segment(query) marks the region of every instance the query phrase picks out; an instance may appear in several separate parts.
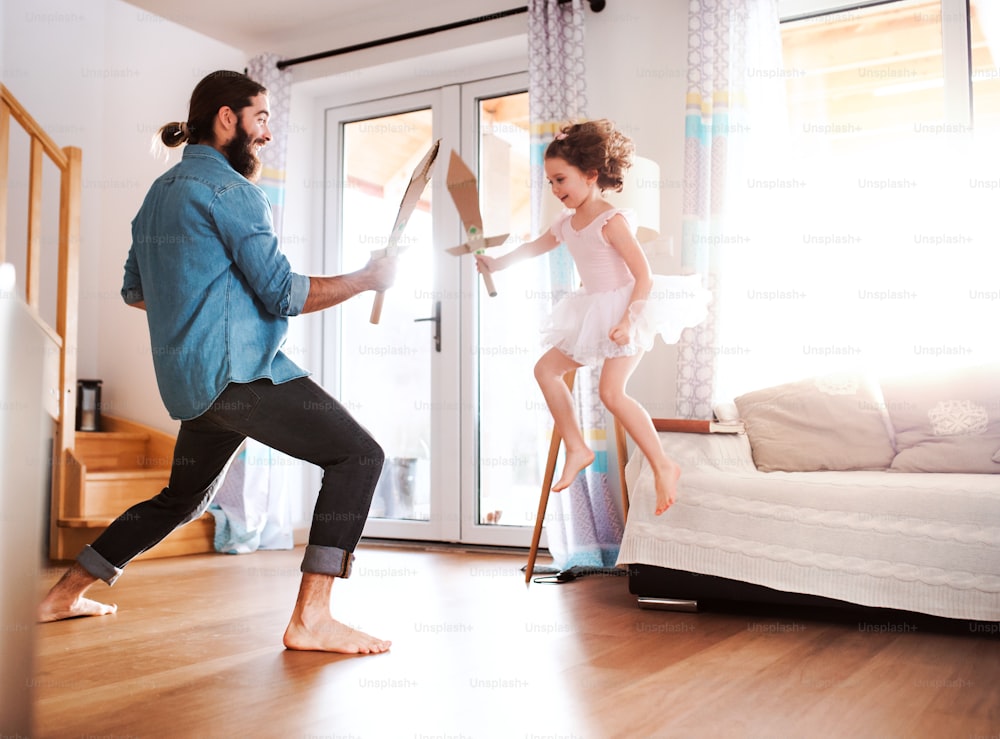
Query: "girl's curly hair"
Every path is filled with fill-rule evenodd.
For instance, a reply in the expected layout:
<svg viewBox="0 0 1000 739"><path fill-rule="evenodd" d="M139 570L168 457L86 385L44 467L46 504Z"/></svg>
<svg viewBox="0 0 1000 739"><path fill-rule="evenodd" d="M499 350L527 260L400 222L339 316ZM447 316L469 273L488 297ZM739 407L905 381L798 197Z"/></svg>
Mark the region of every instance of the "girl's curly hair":
<svg viewBox="0 0 1000 739"><path fill-rule="evenodd" d="M622 191L624 171L632 166L632 158L635 148L632 140L616 128L614 123L606 118L563 126L546 150L545 158L561 158L584 173L596 171L598 176L597 183L602 191L608 189L618 192Z"/></svg>

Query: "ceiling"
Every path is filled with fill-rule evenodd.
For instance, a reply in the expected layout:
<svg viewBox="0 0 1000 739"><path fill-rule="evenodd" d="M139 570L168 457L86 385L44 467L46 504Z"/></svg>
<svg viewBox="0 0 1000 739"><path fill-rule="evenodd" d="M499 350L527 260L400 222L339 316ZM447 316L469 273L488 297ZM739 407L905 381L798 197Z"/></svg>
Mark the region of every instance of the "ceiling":
<svg viewBox="0 0 1000 739"><path fill-rule="evenodd" d="M397 0L229 0L128 0L129 4L242 50L250 56L267 51L287 57L300 56L437 26L471 18L480 18L527 3L519 0L445 0L433 3L414 3Z"/></svg>

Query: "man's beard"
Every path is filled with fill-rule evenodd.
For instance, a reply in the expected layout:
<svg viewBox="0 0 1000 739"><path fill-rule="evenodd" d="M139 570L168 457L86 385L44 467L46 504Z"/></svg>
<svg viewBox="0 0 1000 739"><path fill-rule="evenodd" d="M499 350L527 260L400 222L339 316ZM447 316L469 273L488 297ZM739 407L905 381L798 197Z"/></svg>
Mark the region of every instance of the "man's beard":
<svg viewBox="0 0 1000 739"><path fill-rule="evenodd" d="M241 175L252 181L256 181L259 175L261 167L261 162L254 150L251 138L241 124L238 124L234 139L227 144L223 146L224 153L232 167Z"/></svg>

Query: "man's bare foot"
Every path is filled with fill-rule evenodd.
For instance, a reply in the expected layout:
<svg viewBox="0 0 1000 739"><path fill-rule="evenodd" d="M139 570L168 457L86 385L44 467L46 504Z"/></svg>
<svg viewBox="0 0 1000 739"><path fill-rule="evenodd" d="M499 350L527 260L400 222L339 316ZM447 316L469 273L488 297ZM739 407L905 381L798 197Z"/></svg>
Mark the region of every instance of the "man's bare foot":
<svg viewBox="0 0 1000 739"><path fill-rule="evenodd" d="M671 461L668 461L667 465L656 474L654 475L654 479L657 497L655 514L660 515L666 511L675 502L676 498L677 482L681 473L681 468Z"/></svg>
<svg viewBox="0 0 1000 739"><path fill-rule="evenodd" d="M43 601L38 610L38 622L43 623L88 616L114 615L117 611L117 604L106 604L86 598L80 597L70 603L53 603L48 597Z"/></svg>
<svg viewBox="0 0 1000 739"><path fill-rule="evenodd" d="M375 654L389 651L391 641L382 640L348 626L334 619L331 614L331 593L334 576L305 572L302 576L299 591L290 621L284 635L283 642L286 649L309 651L318 651L348 654Z"/></svg>
<svg viewBox="0 0 1000 739"><path fill-rule="evenodd" d="M74 563L48 593L38 608L38 623L44 623L80 617L109 615L117 613L117 604L104 604L84 597L84 592L98 580L92 576L77 563Z"/></svg>
<svg viewBox="0 0 1000 739"><path fill-rule="evenodd" d="M579 450L568 451L566 452L562 476L551 488L553 492L559 492L569 487L580 472L594 461L595 455L593 451L586 446Z"/></svg>
<svg viewBox="0 0 1000 739"><path fill-rule="evenodd" d="M283 642L286 649L308 651L321 651L348 654L372 654L385 652L389 650L391 642L379 639L330 618L325 623L317 624L310 628L294 619L289 624L284 635Z"/></svg>

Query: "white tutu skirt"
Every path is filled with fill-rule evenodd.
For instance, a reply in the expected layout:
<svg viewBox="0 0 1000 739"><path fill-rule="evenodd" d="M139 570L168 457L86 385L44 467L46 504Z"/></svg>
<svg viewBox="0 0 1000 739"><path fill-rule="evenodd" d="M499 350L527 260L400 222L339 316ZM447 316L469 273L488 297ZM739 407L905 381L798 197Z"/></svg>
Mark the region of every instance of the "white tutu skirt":
<svg viewBox="0 0 1000 739"><path fill-rule="evenodd" d="M712 294L703 287L700 275L673 276L653 275L653 286L647 299L629 305L633 283L611 291L589 293L580 288L557 302L542 329L542 341L545 346L554 347L582 365L596 365L611 357L631 356L651 348L658 333L667 344L677 343L684 328L696 326L706 318ZM630 344L618 345L609 338L608 333L624 316L627 308L630 314L632 331Z"/></svg>

